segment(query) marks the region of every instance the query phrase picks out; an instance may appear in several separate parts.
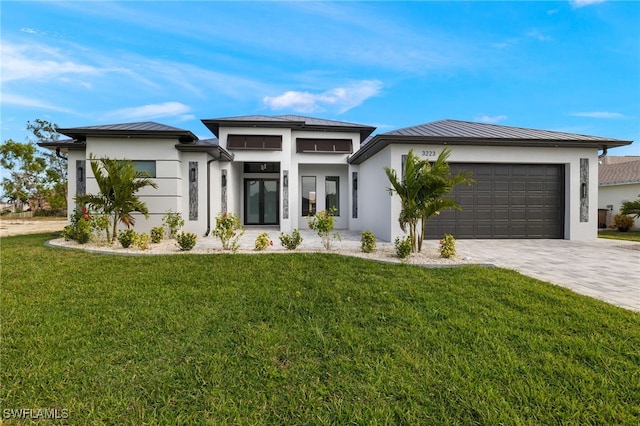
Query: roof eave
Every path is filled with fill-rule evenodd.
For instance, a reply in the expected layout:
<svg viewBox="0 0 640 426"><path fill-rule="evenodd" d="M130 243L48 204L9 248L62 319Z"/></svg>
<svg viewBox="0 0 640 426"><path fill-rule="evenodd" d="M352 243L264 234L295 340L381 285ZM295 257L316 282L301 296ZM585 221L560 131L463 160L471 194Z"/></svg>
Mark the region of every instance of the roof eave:
<svg viewBox="0 0 640 426"><path fill-rule="evenodd" d="M176 144L175 147L178 151L185 152L202 152L206 153L219 160L224 161L233 161L234 155L230 153L220 146L212 145L211 146L191 144Z"/></svg>
<svg viewBox="0 0 640 426"><path fill-rule="evenodd" d="M176 138L182 142L198 141L198 139L196 135L189 131L170 130L164 131L151 131L129 130L103 130L75 128L64 129L58 127L57 132L59 133L81 141L86 141L86 137L102 137L137 138Z"/></svg>

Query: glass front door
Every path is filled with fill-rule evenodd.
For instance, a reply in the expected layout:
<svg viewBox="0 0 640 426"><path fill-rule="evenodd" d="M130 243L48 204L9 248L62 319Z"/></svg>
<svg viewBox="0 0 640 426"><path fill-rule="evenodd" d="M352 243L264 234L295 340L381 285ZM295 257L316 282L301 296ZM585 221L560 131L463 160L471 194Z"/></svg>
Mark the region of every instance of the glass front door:
<svg viewBox="0 0 640 426"><path fill-rule="evenodd" d="M245 204L245 212L244 216L245 220L245 225L279 225L279 185L277 179L268 179L250 178L245 180Z"/></svg>

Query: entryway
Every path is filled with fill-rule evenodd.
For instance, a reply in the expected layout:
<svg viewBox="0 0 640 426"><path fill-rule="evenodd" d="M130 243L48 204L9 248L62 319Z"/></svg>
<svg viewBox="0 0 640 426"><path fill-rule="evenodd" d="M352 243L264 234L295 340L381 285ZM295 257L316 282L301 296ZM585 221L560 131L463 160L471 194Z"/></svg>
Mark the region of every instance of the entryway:
<svg viewBox="0 0 640 426"><path fill-rule="evenodd" d="M279 179L255 178L246 178L244 181L244 225L279 225Z"/></svg>

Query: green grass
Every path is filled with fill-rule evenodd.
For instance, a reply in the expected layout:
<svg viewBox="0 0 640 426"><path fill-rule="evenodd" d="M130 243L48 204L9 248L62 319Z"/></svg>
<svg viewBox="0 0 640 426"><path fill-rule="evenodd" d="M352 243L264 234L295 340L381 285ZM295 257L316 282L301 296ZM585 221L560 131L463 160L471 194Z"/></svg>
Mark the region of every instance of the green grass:
<svg viewBox="0 0 640 426"><path fill-rule="evenodd" d="M622 240L635 241L640 242L640 231L634 231L620 232L616 230L603 230L598 232L598 238L613 239Z"/></svg>
<svg viewBox="0 0 640 426"><path fill-rule="evenodd" d="M0 384L0 409L39 408L68 409L70 424L511 424L638 424L640 420L640 315L504 269L469 267L427 269L410 265L386 264L329 254L191 255L125 257L43 247L45 234L0 239L2 260Z"/></svg>

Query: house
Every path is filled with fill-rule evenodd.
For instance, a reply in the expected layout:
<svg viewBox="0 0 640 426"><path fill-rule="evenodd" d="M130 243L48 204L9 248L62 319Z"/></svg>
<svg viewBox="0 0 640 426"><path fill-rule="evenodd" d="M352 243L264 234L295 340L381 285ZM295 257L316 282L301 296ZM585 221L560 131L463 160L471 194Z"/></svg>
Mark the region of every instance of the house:
<svg viewBox="0 0 640 426"><path fill-rule="evenodd" d="M590 239L597 236L597 194L598 150L627 145L633 142L601 137L452 120L443 120L371 136L376 128L359 124L291 115L269 116L256 115L201 120L216 138L201 140L190 131L152 122L120 124L57 129L69 140L40 143L41 146L68 153L70 206L75 195L98 192L88 162L89 157L128 158L139 168L148 171L158 184L158 189L147 188L140 194L150 210L150 219L138 221L136 227L144 230L160 224L163 216L169 210L183 214L186 230L207 236L215 224L215 216L222 211L237 212L245 226L267 227L285 232L308 226L306 217L329 207L336 207L336 228L358 231L371 230L380 240L391 241L403 234L397 220L400 210L399 197L390 196L384 166L401 170L404 156L412 149L423 158L435 159L446 146L451 150L450 162L453 170L471 170L476 183L468 187L458 187L452 194L464 208L463 212L447 211L428 223L427 238L438 238L449 232L460 238L545 238Z"/></svg>
<svg viewBox="0 0 640 426"><path fill-rule="evenodd" d="M598 170L599 182L598 200L599 214L598 224L600 228L604 228L612 226L613 222L613 217L618 214L623 203L627 201L632 201L640 198L640 156L606 156L601 159ZM640 221L636 219L634 229L640 229Z"/></svg>

